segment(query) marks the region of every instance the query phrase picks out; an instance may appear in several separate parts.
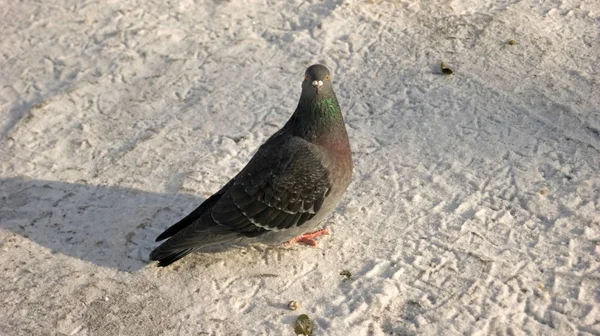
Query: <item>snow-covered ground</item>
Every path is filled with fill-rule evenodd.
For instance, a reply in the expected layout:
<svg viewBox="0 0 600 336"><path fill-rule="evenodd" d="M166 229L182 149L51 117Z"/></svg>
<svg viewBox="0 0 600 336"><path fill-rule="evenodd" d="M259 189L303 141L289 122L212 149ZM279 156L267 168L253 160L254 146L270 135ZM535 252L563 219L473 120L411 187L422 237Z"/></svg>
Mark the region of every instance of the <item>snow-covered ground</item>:
<svg viewBox="0 0 600 336"><path fill-rule="evenodd" d="M52 1L0 1L0 335L294 335L293 322L304 312L314 321L316 335L600 335L600 2L575 0L237 1L58 0ZM244 166L258 146L287 120L296 106L305 67L317 61L329 65L348 126L356 168L353 181L339 208L325 224L333 233L320 239L319 246L261 247L189 256L172 267L160 269L146 259L158 233L188 213ZM441 60L454 70L452 77L439 74ZM299 310L287 310L289 300L299 301ZM339 272L346 270L353 274L349 280Z"/></svg>

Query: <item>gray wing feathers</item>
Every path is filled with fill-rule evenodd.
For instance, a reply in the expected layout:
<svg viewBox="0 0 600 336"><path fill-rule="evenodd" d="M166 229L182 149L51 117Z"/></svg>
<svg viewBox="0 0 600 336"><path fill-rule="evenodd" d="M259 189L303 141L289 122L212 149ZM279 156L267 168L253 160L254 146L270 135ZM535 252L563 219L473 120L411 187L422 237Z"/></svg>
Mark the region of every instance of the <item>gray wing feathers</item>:
<svg viewBox="0 0 600 336"><path fill-rule="evenodd" d="M273 231L277 231L300 225L312 218L320 208L331 186L328 171L321 161L322 155L319 148L301 139L293 138L288 142L287 150L276 156L262 155L258 154L242 172L237 176L233 186L228 192L231 202L223 202L223 206L230 210L235 207L256 227ZM229 222L223 218L212 216L219 224L228 226Z"/></svg>
<svg viewBox="0 0 600 336"><path fill-rule="evenodd" d="M244 169L223 189L220 199L195 220L157 248L150 257L154 259L180 250L191 249L232 240L241 237L255 237L269 231L279 231L302 225L316 215L328 194L331 184L324 150L299 138L289 137L268 145L263 145ZM277 151L269 150L278 147Z"/></svg>

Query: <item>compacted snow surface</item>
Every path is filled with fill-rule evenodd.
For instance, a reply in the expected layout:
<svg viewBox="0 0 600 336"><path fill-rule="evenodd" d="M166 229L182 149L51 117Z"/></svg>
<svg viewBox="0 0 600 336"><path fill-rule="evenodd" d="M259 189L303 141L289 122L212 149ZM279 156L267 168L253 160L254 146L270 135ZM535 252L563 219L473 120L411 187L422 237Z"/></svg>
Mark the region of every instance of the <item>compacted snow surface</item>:
<svg viewBox="0 0 600 336"><path fill-rule="evenodd" d="M315 335L600 335L600 2L568 0L478 1L471 0L341 1L200 1L85 0L33 1L0 0L0 335L294 335L293 322L303 312L313 320ZM259 145L288 119L296 105L305 68L316 61L329 66L349 130L355 166L353 181L336 211L324 224L333 234L320 238L318 246L251 247L212 254L194 254L165 269L147 261L157 235L201 203L244 166ZM455 72L447 77L439 72L442 60ZM295 312L287 308L290 299L301 305Z"/></svg>

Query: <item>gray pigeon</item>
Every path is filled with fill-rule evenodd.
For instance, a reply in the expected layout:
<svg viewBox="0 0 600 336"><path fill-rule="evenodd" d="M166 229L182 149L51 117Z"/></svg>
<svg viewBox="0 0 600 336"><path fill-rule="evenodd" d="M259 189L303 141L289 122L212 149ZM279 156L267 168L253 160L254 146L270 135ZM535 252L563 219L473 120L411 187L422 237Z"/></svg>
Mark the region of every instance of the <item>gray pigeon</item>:
<svg viewBox="0 0 600 336"><path fill-rule="evenodd" d="M300 100L294 113L285 125L264 143L245 167L221 189L203 202L197 209L159 235L155 241L167 240L151 252L150 259L159 261L159 266L166 266L194 251L206 246L223 243L239 243L243 244L260 243L273 245L288 242L301 242L315 246L314 237L327 233L326 229L306 234L309 230L314 229L336 206L350 183L353 167L348 137L340 107L332 86L330 71L325 66L317 64L306 69Z"/></svg>

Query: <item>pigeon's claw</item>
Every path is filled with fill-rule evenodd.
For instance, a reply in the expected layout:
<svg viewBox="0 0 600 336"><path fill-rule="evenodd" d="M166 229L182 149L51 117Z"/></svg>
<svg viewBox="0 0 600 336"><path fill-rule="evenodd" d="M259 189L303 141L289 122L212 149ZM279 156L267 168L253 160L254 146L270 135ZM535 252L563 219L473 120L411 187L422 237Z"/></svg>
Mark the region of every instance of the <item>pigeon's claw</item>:
<svg viewBox="0 0 600 336"><path fill-rule="evenodd" d="M294 238L288 241L286 244L299 243L301 243L315 247L317 246L317 242L314 238L324 235L329 235L329 231L325 228L313 232L304 234Z"/></svg>

